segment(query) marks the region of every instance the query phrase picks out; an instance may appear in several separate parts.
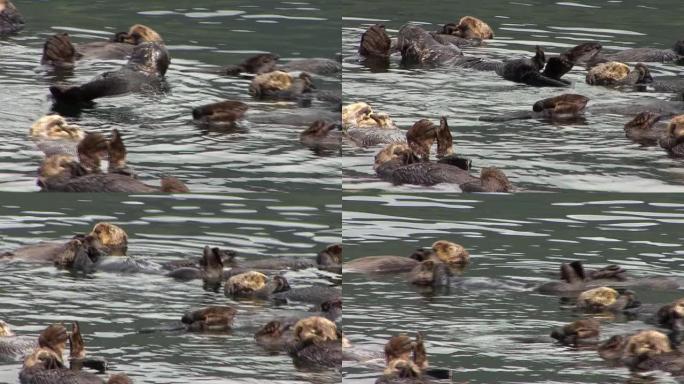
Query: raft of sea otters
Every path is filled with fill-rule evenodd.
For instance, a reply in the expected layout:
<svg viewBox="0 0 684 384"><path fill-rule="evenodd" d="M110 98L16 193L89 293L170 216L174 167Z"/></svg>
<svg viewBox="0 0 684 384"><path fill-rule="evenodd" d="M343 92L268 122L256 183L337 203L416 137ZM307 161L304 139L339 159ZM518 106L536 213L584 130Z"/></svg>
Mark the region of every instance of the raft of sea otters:
<svg viewBox="0 0 684 384"><path fill-rule="evenodd" d="M264 113L250 114L247 102L227 100L191 109L192 119L196 124L216 130L226 130L234 127L245 119L254 124L268 124L279 123L297 126L308 126L300 135L301 143L317 152L339 152L341 136L340 116L341 96L336 92L317 90L314 79L316 75L334 75L341 72L340 61L323 58L299 59L280 64L278 55L268 53L254 56L237 65L230 65L214 71L219 75L252 77L248 92L255 99L274 102L285 101L294 102L303 107L309 107L315 97L325 108L300 108L294 113ZM64 107L72 109L94 104L93 100L104 97L113 97L134 92L145 94L164 92L169 86L164 76L171 62L170 55L161 36L150 27L136 24L126 32L118 32L108 41L73 44L68 33L59 33L46 40L40 63L57 71L73 70L79 60L128 59L127 63L118 69L100 74L85 84L77 85L54 84L49 89L56 111ZM126 164L126 153L121 134L115 131L110 140L95 132L87 132L54 113L39 119L30 130L30 135L45 155L38 170L38 186L45 191L79 192L190 192L182 181L170 176L163 177L159 186L145 183L136 179L136 175ZM0 35L17 33L24 26L24 20L15 6L8 0L0 0ZM101 159L108 159L111 163L105 173L99 168Z"/></svg>
<svg viewBox="0 0 684 384"><path fill-rule="evenodd" d="M623 127L628 138L642 145L659 145L671 156L684 158L684 104L682 97L684 82L679 78L654 79L644 62L680 62L684 57L684 40L677 41L671 49L633 48L610 54L602 54L602 46L597 42L585 42L557 55L547 56L539 45L530 58L513 59L502 61L489 60L467 54L467 47L486 45L486 39L494 39L494 32L488 24L474 17L465 16L457 23L449 23L434 31L427 31L420 26L409 24L400 27L397 38L390 38L383 25L372 25L361 35L358 53L359 62L370 68L387 68L393 56L400 56L401 66L430 68L441 67L492 72L506 80L538 87L568 87L572 82L561 78L578 64L587 67L587 84L675 93L672 101L654 99L641 103L625 105L596 105L587 107L588 97L575 94L563 94L536 102L530 110L499 116L481 116L480 121L499 122L517 119L547 119L557 123L578 121L587 114L610 113L636 117ZM463 192L513 192L513 187L502 170L490 167L482 167L479 178L470 174L471 161L455 155L446 116L441 117L439 125L425 119L418 120L407 132L400 131L387 113L375 111L366 102L357 102L343 106L343 127L345 136L353 144L362 147L386 145L376 156L374 168L379 178L397 185L408 184L429 186L442 183L459 185ZM437 146L436 160L430 160L430 148L436 140ZM631 68L627 63L636 63Z"/></svg>
<svg viewBox="0 0 684 384"><path fill-rule="evenodd" d="M531 293L560 296L567 302L580 319L550 332L550 338L529 337L536 342L556 342L566 346L596 349L597 353L612 366L624 366L635 372L661 370L676 376L684 376L684 347L681 343L684 330L684 298L668 303L643 303L637 300L637 290L641 288L653 290L677 290L681 285L676 279L660 276L633 276L616 264L593 270L584 267L581 261L561 263L559 280L526 287ZM441 287L458 286L467 289L479 289L481 285L469 283L469 278L463 275L470 261L470 254L463 246L441 239L427 249L418 249L409 256L367 256L344 263L343 267L344 273L365 273L371 278L381 278L388 275L404 274L407 283L427 287ZM459 378L447 367L429 367L424 339L429 336L419 332L415 340L406 335L393 336L386 344L384 348L385 371L375 383L425 383L440 379ZM629 319L639 319L648 324L650 328L615 336L602 340L600 330L602 321L608 321L616 315L622 315ZM363 352L346 342L343 359L371 365L378 356Z"/></svg>
<svg viewBox="0 0 684 384"><path fill-rule="evenodd" d="M102 271L164 275L181 281L202 280L205 289L223 293L237 304L241 300L273 301L282 305L292 302L311 304L311 315L283 315L264 324L254 335L255 342L270 353L288 353L296 367L309 370L339 369L342 355L341 331L335 323L342 311L341 291L338 287L318 284L307 287L291 287L283 275L283 271L313 268L341 274L342 246L335 243L320 251L316 257L274 257L253 261L240 260L235 251L206 246L201 257L160 263L128 256L128 236L123 229L113 224L101 222L95 225L89 234L79 234L67 241L42 242L0 254L0 262L49 263L58 268L86 274ZM107 371L107 360L87 355L78 323L73 323L69 332L63 324L50 324L37 338L14 334L6 322L0 320L0 359L23 360L23 366L19 376L21 384L104 383L101 375ZM190 332L225 332L234 329L234 320L242 315L239 305L218 305L190 310L184 314L180 314L178 323L165 328L139 330L145 332L185 331ZM132 382L123 372L109 376L107 384ZM63 355L68 341L70 349L68 365L64 360Z"/></svg>

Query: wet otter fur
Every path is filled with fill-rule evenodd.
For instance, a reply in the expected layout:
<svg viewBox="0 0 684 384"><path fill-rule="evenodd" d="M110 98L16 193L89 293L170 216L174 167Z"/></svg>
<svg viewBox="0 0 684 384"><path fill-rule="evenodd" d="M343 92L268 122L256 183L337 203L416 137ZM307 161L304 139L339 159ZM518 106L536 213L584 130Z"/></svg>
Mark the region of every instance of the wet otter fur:
<svg viewBox="0 0 684 384"><path fill-rule="evenodd" d="M188 331L224 331L229 330L233 327L234 318L237 314L237 310L228 306L212 306L189 312L185 313L181 320Z"/></svg>
<svg viewBox="0 0 684 384"><path fill-rule="evenodd" d="M0 0L0 35L12 34L17 32L23 28L25 23L22 16L12 2L8 0Z"/></svg>
<svg viewBox="0 0 684 384"><path fill-rule="evenodd" d="M149 27L139 24L135 24L129 28L129 32L119 32L114 35L110 41L103 41L73 45L67 32L52 35L44 44L41 64L68 68L73 67L75 61L85 58L108 59L123 59L128 56L133 52L135 46L147 42L164 43L160 35Z"/></svg>
<svg viewBox="0 0 684 384"><path fill-rule="evenodd" d="M669 156L678 158L680 157L684 157L684 115L678 115L672 118L666 129L666 136L659 138L659 145L667 152Z"/></svg>
<svg viewBox="0 0 684 384"><path fill-rule="evenodd" d="M341 146L341 126L337 123L321 120L316 120L306 129L300 133L300 142L309 148L323 150L330 150L339 149Z"/></svg>
<svg viewBox="0 0 684 384"><path fill-rule="evenodd" d="M385 25L377 24L371 26L362 34L358 50L360 56L366 57L389 58L391 47L391 40L385 30Z"/></svg>
<svg viewBox="0 0 684 384"><path fill-rule="evenodd" d="M600 325L598 320L591 318L587 318L574 321L562 327L557 328L553 330L550 336L554 339L565 345L577 346L587 344L597 344L599 335Z"/></svg>
<svg viewBox="0 0 684 384"><path fill-rule="evenodd" d="M617 62L606 62L598 65L590 69L586 76L586 82L591 85L606 85L610 86L623 85L645 84L653 82L653 79L648 68L642 63L636 63L634 70L630 70L629 66L623 63Z"/></svg>
<svg viewBox="0 0 684 384"><path fill-rule="evenodd" d="M657 312L655 316L656 323L660 326L679 332L684 331L684 299L678 299L671 303L661 307Z"/></svg>
<svg viewBox="0 0 684 384"><path fill-rule="evenodd" d="M166 275L176 279L183 280L201 279L208 283L217 283L223 280L223 268L224 270L223 256L227 253L215 247L204 246L203 254L199 261L198 265L192 265L182 266L173 270Z"/></svg>
<svg viewBox="0 0 684 384"><path fill-rule="evenodd" d="M621 294L614 289L604 286L588 290L581 293L577 299L576 308L591 313L597 313L609 311L616 312L631 309L641 305L635 298L634 292L628 290Z"/></svg>
<svg viewBox="0 0 684 384"><path fill-rule="evenodd" d="M125 256L127 251L128 237L126 232L120 227L110 223L104 222L100 222L95 225L87 237L93 246L101 250L111 256Z"/></svg>
<svg viewBox="0 0 684 384"><path fill-rule="evenodd" d="M311 75L307 73L303 72L296 78L289 73L282 71L273 71L266 73L260 74L254 77L249 88L249 94L258 99L293 100L299 99L304 94L310 94L315 88Z"/></svg>
<svg viewBox="0 0 684 384"><path fill-rule="evenodd" d="M249 298L254 298L267 299L273 294L286 291L290 289L288 282L283 276L274 276L270 279L263 273L255 271L248 271L230 277L226 283L224 289L226 296Z"/></svg>
<svg viewBox="0 0 684 384"><path fill-rule="evenodd" d="M655 124L665 117L663 115L648 111L640 113L624 125L625 136L631 140L644 146L653 146L657 145L659 140L667 135L667 125L661 124Z"/></svg>
<svg viewBox="0 0 684 384"><path fill-rule="evenodd" d="M89 102L95 99L108 96L114 96L128 93L154 90L158 91L162 89L164 76L170 64L170 57L166 48L162 43L154 42L147 42L135 46L127 63L118 70L103 73L83 85L77 86L51 86L50 91L54 99L58 103L77 105Z"/></svg>
<svg viewBox="0 0 684 384"><path fill-rule="evenodd" d="M408 272L417 267L422 261L431 260L438 264L444 263L450 266L465 266L469 261L469 252L461 245L445 240L439 240L433 243L430 250L421 249L415 252L408 257L398 256L369 256L356 259L348 262L343 265L344 271L370 273L385 273Z"/></svg>
<svg viewBox="0 0 684 384"><path fill-rule="evenodd" d="M211 124L233 124L242 119L249 108L248 105L239 101L228 100L220 102L213 103L194 108L192 111L193 118L196 122Z"/></svg>
<svg viewBox="0 0 684 384"><path fill-rule="evenodd" d="M242 73L261 74L271 72L275 70L277 61L279 60L279 56L271 53L262 53L264 54L259 54L249 57L239 64L235 65L224 66L220 71L222 74L236 76Z"/></svg>
<svg viewBox="0 0 684 384"><path fill-rule="evenodd" d="M77 125L70 125L61 115L47 115L38 119L31 127L29 133L30 137L37 145L40 150L47 156L55 154L68 154L77 155L76 147L81 140L85 137L85 132Z"/></svg>
<svg viewBox="0 0 684 384"><path fill-rule="evenodd" d="M425 161L429 160L430 151L431 147L435 140L437 141L437 157L440 158L454 153L453 148L453 139L445 116L441 116L439 127L426 119L422 119L416 122L406 133L406 139L411 150Z"/></svg>
<svg viewBox="0 0 684 384"><path fill-rule="evenodd" d="M470 16L463 16L453 30L450 31L452 35L467 39L494 39L494 33L491 27L486 23L480 19Z"/></svg>
<svg viewBox="0 0 684 384"><path fill-rule="evenodd" d="M4 321L0 319L0 361L6 361L20 359L22 360L33 351L37 344L35 339L30 337L18 336L12 331L9 325Z"/></svg>
<svg viewBox="0 0 684 384"><path fill-rule="evenodd" d="M314 316L297 321L293 328L294 340L294 344L288 347L288 353L293 359L294 364L298 367L311 368L322 367L337 368L341 367L342 355L341 335L338 331L335 323L323 317L318 316Z"/></svg>

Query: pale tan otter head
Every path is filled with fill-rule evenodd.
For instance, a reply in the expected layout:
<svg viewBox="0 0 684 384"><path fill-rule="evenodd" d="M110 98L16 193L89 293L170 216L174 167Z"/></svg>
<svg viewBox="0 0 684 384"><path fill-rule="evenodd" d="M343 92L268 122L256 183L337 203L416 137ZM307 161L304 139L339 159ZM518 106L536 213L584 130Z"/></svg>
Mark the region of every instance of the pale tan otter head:
<svg viewBox="0 0 684 384"><path fill-rule="evenodd" d="M504 172L497 168L493 167L486 167L481 169L480 176L482 186L484 191L491 192L509 192L513 189L513 185L508 179Z"/></svg>
<svg viewBox="0 0 684 384"><path fill-rule="evenodd" d="M2 320L0 320L0 337L4 337L15 336L14 332L11 331L9 324Z"/></svg>
<svg viewBox="0 0 684 384"><path fill-rule="evenodd" d="M95 241L94 246L99 249L103 249L111 256L125 256L127 249L127 234L123 229L111 223L102 222L96 224L88 236L92 238Z"/></svg>
<svg viewBox="0 0 684 384"><path fill-rule="evenodd" d="M338 340L337 328L334 322L323 317L317 316L313 316L298 321L295 325L293 330L296 341L304 341L316 343L319 343L327 341Z"/></svg>
<svg viewBox="0 0 684 384"><path fill-rule="evenodd" d="M141 24L135 24L129 28L128 35L124 40L125 42L136 45L140 44L144 42L163 42L161 36L155 31L149 27Z"/></svg>
<svg viewBox="0 0 684 384"><path fill-rule="evenodd" d="M293 76L286 72L282 71L273 71L266 73L260 74L254 77L251 83L249 91L252 96L259 95L267 91L283 91L289 89L293 84L294 80Z"/></svg>
<svg viewBox="0 0 684 384"><path fill-rule="evenodd" d="M441 261L448 264L465 264L469 262L469 252L461 245L445 240L440 240L433 243L432 248L436 257Z"/></svg>
<svg viewBox="0 0 684 384"><path fill-rule="evenodd" d="M381 165L393 159L398 158L401 153L411 150L408 144L404 143L396 143L388 145L381 150L375 155L374 168L376 168Z"/></svg>
<svg viewBox="0 0 684 384"><path fill-rule="evenodd" d="M605 308L615 303L619 297L619 293L614 289L607 287L599 287L585 291L580 294L577 300L577 306L581 308L598 309Z"/></svg>
<svg viewBox="0 0 684 384"><path fill-rule="evenodd" d="M476 38L479 39L494 39L494 34L492 28L488 24L481 20L477 18L470 16L465 16L460 19L458 24L456 28L455 34L461 37L468 39Z"/></svg>
<svg viewBox="0 0 684 384"><path fill-rule="evenodd" d="M5 9L14 10L16 9L14 5L8 0L0 0L0 12L4 11Z"/></svg>
<svg viewBox="0 0 684 384"><path fill-rule="evenodd" d="M395 125L389 115L385 113L374 112L369 104L362 102L357 102L344 106L342 109L342 115L343 127L374 128L381 128L394 129Z"/></svg>
<svg viewBox="0 0 684 384"><path fill-rule="evenodd" d="M386 376L390 376L403 379L413 378L417 378L421 376L421 369L414 362L409 359L394 359L389 361L386 367L382 373Z"/></svg>
<svg viewBox="0 0 684 384"><path fill-rule="evenodd" d="M63 117L59 115L48 115L40 118L31 126L30 135L32 139L58 139L75 141L79 141L84 138L85 134L78 125L69 125Z"/></svg>
<svg viewBox="0 0 684 384"><path fill-rule="evenodd" d="M586 82L589 84L614 84L626 79L630 72L629 66L620 62L610 61L612 62L602 63L597 65L589 70L586 76Z"/></svg>
<svg viewBox="0 0 684 384"><path fill-rule="evenodd" d="M670 136L676 139L680 139L684 138L684 115L678 115L673 117L670 122L668 126L667 130Z"/></svg>
<svg viewBox="0 0 684 384"><path fill-rule="evenodd" d="M642 331L630 337L628 340L624 350L624 357L652 357L659 354L671 352L672 350L669 338L664 334L658 331L652 330L647 331Z"/></svg>
<svg viewBox="0 0 684 384"><path fill-rule="evenodd" d="M76 161L75 157L69 155L61 154L59 155L53 155L48 157L43 160L40 167L38 172L40 178L46 178L50 177L57 176L68 170L70 164Z"/></svg>
<svg viewBox="0 0 684 384"><path fill-rule="evenodd" d="M248 271L231 277L227 282L225 288L226 292L233 294L246 294L258 291L266 287L268 281L268 277L262 273L255 271Z"/></svg>

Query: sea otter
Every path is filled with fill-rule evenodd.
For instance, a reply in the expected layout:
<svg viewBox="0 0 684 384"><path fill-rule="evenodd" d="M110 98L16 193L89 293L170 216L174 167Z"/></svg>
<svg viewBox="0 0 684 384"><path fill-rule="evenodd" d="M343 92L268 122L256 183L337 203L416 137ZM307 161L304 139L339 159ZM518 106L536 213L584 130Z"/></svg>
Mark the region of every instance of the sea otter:
<svg viewBox="0 0 684 384"><path fill-rule="evenodd" d="M469 252L461 245L445 240L435 241L430 250L419 249L409 257L395 256L372 256L362 257L348 262L343 265L344 272L377 273L386 273L409 272L425 260L433 260L437 263L443 263L453 266L461 266L466 265L469 261Z"/></svg>
<svg viewBox="0 0 684 384"><path fill-rule="evenodd" d="M198 265L184 266L173 270L166 275L179 280L186 280L201 279L209 284L214 283L218 283L223 280L223 271L224 267L222 253L220 249L216 247L212 248L206 245L203 250L203 254L199 261Z"/></svg>
<svg viewBox="0 0 684 384"><path fill-rule="evenodd" d="M430 154L430 150L434 141L437 140L437 157L439 158L453 154L453 139L445 116L441 116L439 126L426 119L422 119L416 122L406 133L406 140L410 149L424 161L429 160Z"/></svg>
<svg viewBox="0 0 684 384"><path fill-rule="evenodd" d="M31 337L21 336L17 336L11 329L9 325L4 321L0 319L0 361L10 361L22 359L30 353L38 345L35 339Z"/></svg>
<svg viewBox="0 0 684 384"><path fill-rule="evenodd" d="M61 33L54 35L47 40L44 45L41 63L58 67L72 67L75 61L82 59L123 59L129 56L133 53L135 46L148 42L163 43L161 36L149 27L139 24L130 27L129 32L120 32L115 34L110 41L103 41L80 44L72 44L68 33Z"/></svg>
<svg viewBox="0 0 684 384"><path fill-rule="evenodd" d="M62 154L77 156L77 145L84 139L85 133L78 125L70 124L60 115L47 115L40 118L31 126L29 134L31 139L35 142L39 149L47 156Z"/></svg>
<svg viewBox="0 0 684 384"><path fill-rule="evenodd" d="M684 331L684 299L678 299L669 304L662 306L657 312L655 316L655 320L658 325L678 332Z"/></svg>
<svg viewBox="0 0 684 384"><path fill-rule="evenodd" d="M610 61L627 62L667 62L680 60L684 53L684 40L680 40L675 43L671 49L641 48L634 48L626 49L616 53L609 54L605 54L598 53L587 62L587 67L590 68L598 64Z"/></svg>
<svg viewBox="0 0 684 384"><path fill-rule="evenodd" d="M653 146L657 145L659 140L667 135L667 124L657 124L665 116L651 112L641 112L630 121L624 124L624 129L626 137L635 142L644 146Z"/></svg>
<svg viewBox="0 0 684 384"><path fill-rule="evenodd" d="M620 62L611 61L597 65L589 70L586 76L586 83L592 85L605 85L612 86L627 85L646 84L654 81L647 66L642 63L637 63L632 71L629 66Z"/></svg>
<svg viewBox="0 0 684 384"><path fill-rule="evenodd" d="M54 192L165 192L180 193L189 192L188 188L179 180L173 177L162 177L160 187L149 186L136 179L126 164L126 149L121 135L118 130L114 129L110 140L98 133L88 133L77 146L78 162L73 156L65 154L52 155L45 158L39 169L38 184L43 191ZM104 152L109 158L109 166L108 173L101 173L99 166Z"/></svg>
<svg viewBox="0 0 684 384"><path fill-rule="evenodd" d="M17 32L23 28L25 23L23 18L15 6L8 0L0 0L0 36L3 35L12 34Z"/></svg>
<svg viewBox="0 0 684 384"><path fill-rule="evenodd" d="M218 71L222 74L236 76L245 73L253 74L257 75L274 71L292 72L297 71L322 75L330 75L338 73L342 70L340 63L334 60L322 58L293 59L281 65L277 63L281 56L270 53L262 53L247 58L239 64L235 65L228 65L223 67Z"/></svg>
<svg viewBox="0 0 684 384"><path fill-rule="evenodd" d="M327 246L317 254L316 258L308 257L270 257L257 260L244 260L236 259L234 254L228 256L223 258L224 265L232 267L234 269L265 271L297 270L311 268L318 268L324 270L330 270L334 272L340 268L342 257L342 248L341 244L332 244ZM219 252L223 252L220 249L216 248Z"/></svg>
<svg viewBox="0 0 684 384"><path fill-rule="evenodd" d="M435 287L448 285L451 272L447 264L430 259L418 263L408 274L407 279L409 283L420 286L431 286Z"/></svg>
<svg viewBox="0 0 684 384"><path fill-rule="evenodd" d="M375 384L419 384L430 383L432 378L446 380L451 382L452 374L450 370L429 368L428 363L427 356L422 333L419 332L414 340L405 335L393 336L385 345L384 350L386 366L382 376L376 380Z"/></svg>
<svg viewBox="0 0 684 384"><path fill-rule="evenodd" d="M388 114L375 111L366 102L356 102L342 107L342 119L344 134L355 144L361 147L368 147L383 143L399 143L406 142L406 135L396 127Z"/></svg>
<svg viewBox="0 0 684 384"><path fill-rule="evenodd" d="M297 78L286 72L276 70L271 72L260 74L254 77L249 88L249 94L258 99L287 100L298 100L308 94L310 95L315 88L312 77L308 73L302 72Z"/></svg>
<svg viewBox="0 0 684 384"><path fill-rule="evenodd" d="M672 289L677 289L680 285L672 279L664 277L642 277L638 278L629 276L624 268L616 265L610 265L600 269L591 271L585 269L581 261L574 261L569 263L562 263L560 267L560 281L556 281L542 284L534 289L537 291L546 294L576 295L583 291L604 286L615 288L622 288L645 287L652 289L659 289L663 290Z"/></svg>
<svg viewBox="0 0 684 384"><path fill-rule="evenodd" d="M587 318L574 321L562 327L557 328L553 330L550 336L559 342L565 345L578 346L587 344L592 345L598 343L600 324L598 320L591 318Z"/></svg>
<svg viewBox="0 0 684 384"><path fill-rule="evenodd" d="M187 331L226 331L232 329L237 310L228 306L210 306L185 313L181 320Z"/></svg>
<svg viewBox="0 0 684 384"><path fill-rule="evenodd" d="M57 103L76 104L86 103L98 98L109 96L114 96L134 92L154 91L158 92L164 88L164 76L170 63L170 57L164 44L156 42L145 42L134 47L128 62L117 71L106 72L97 76L89 82L79 86L50 86L50 92Z"/></svg>
<svg viewBox="0 0 684 384"><path fill-rule="evenodd" d="M671 119L666 129L666 134L659 139L659 145L672 157L684 157L684 115L678 115Z"/></svg>
<svg viewBox="0 0 684 384"><path fill-rule="evenodd" d="M292 331L294 335L293 342L286 346L287 353L291 356L296 367L308 369L316 369L321 367L328 368L341 368L342 356L342 349L340 335L334 322L322 317L314 316L300 320L293 326Z"/></svg>
<svg viewBox="0 0 684 384"><path fill-rule="evenodd" d="M285 291L291 289L286 279L282 276L277 275L270 278L264 274L256 271L247 271L230 277L225 284L224 291L226 296L237 298L252 298L267 299L271 298L273 294Z"/></svg>
<svg viewBox="0 0 684 384"><path fill-rule="evenodd" d="M581 293L577 298L576 307L579 310L590 313L613 312L621 312L639 307L641 303L635 299L635 293L628 290L623 293L620 293L614 289L604 286L590 289Z"/></svg>
<svg viewBox="0 0 684 384"><path fill-rule="evenodd" d="M306 129L300 133L300 141L303 145L312 149L313 150L339 150L341 147L341 142L342 132L341 127L338 123L321 120L316 120Z"/></svg>
<svg viewBox="0 0 684 384"><path fill-rule="evenodd" d="M647 371L660 370L671 373L676 376L680 376L684 374L684 356L681 351L674 349L667 335L655 330L644 330L629 336L616 335L612 337L607 341L600 345L598 349L599 355L606 360L620 362L633 371Z"/></svg>

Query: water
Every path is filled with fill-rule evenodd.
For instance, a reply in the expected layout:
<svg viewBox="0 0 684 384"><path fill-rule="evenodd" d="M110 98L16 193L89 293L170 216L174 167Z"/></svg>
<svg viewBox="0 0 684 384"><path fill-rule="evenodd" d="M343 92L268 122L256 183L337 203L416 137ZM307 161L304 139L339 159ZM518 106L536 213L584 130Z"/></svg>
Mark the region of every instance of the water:
<svg viewBox="0 0 684 384"><path fill-rule="evenodd" d="M527 287L556 278L559 265L563 261L580 259L594 268L619 263L635 276L655 275L672 276L684 282L681 232L684 221L684 200L677 197L654 195L568 193L558 194L479 195L468 199L443 195L420 196L385 192L359 192L345 194L343 220L346 260L373 255L408 255L418 247L429 247L435 240L444 239L462 244L471 254L471 262L463 275L470 283L469 288L430 290L413 287L400 275L370 278L359 274L344 273L344 333L360 351L380 353L387 338L399 333L426 332L428 358L432 366L454 369L454 382L483 383L624 383L631 376L627 369L610 367L592 350L577 350L554 343L548 335L553 328L575 320L581 316L554 296L537 295ZM373 383L383 369L380 365L344 362L343 373L346 382ZM619 317L602 319L602 338L651 327L640 320L630 321ZM682 291L653 291L637 288L637 298L648 305L666 303L682 296ZM654 383L671 383L673 379L663 372L654 374Z"/></svg>
<svg viewBox="0 0 684 384"><path fill-rule="evenodd" d="M50 323L80 321L89 355L105 357L111 364L110 372L126 372L136 383L255 383L264 381L278 383L336 383L340 381L339 371L308 372L296 370L287 354L269 354L254 343L252 334L261 326L277 316L306 313L310 305L292 303L279 307L269 302L251 301L236 302L219 293L203 290L200 281L182 283L162 276L97 273L86 278L46 265L2 262L0 266L0 318L13 325L17 334L35 336ZM341 240L339 196L319 196L316 200L283 194L155 196L130 196L113 194L87 195L50 194L51 199L37 200L33 194L4 194L0 208L0 252L42 240L68 239L75 233L88 232L97 221L109 221L119 225L129 233L129 256L158 262L199 257L205 244L235 250L248 261L275 256L293 256L312 257L327 245ZM140 334L136 330L177 322L185 311L207 305L233 305L239 310L235 329L228 334L210 335L178 332L172 333ZM293 287L315 284L340 284L340 275L309 269L284 274ZM21 364L0 362L0 383L16 383Z"/></svg>
<svg viewBox="0 0 684 384"><path fill-rule="evenodd" d="M392 1L366 2L346 1L343 16L344 102L364 100L377 110L389 113L400 128L407 129L417 120L427 117L437 123L441 115L448 116L456 152L471 158L477 175L481 167L494 166L502 168L516 186L532 190L577 190L633 192L668 192L684 190L681 160L671 159L658 147L643 148L626 139L622 127L629 117L605 114L588 116L585 124L556 125L536 120L490 123L477 121L479 116L529 109L536 100L567 92L578 93L590 98L589 106L597 102L627 104L654 99L670 99L670 94L626 92L585 84L586 71L576 66L565 78L575 83L570 89L537 88L505 81L493 73L453 68L423 69L402 69L395 54L387 72L373 73L358 63L356 52L361 34L369 25L380 23L385 25L391 37L396 37L400 27L408 22L421 23L426 30L434 30L445 23L469 14L484 19L494 30L496 38L483 47L465 49L465 54L498 60L530 56L536 45L541 45L547 52L556 53L586 41L599 41L607 52L632 47L670 48L681 36L681 26L676 15L683 7L680 1L643 2L638 0L562 2L486 1L450 3L402 3L400 7ZM359 149L346 145L343 163L345 189L378 188L406 192L417 187L391 187L388 183L378 182L372 168L373 156L380 148ZM682 67L672 64L649 63L654 77L683 74ZM453 185L420 189L430 191L457 191Z"/></svg>
<svg viewBox="0 0 684 384"><path fill-rule="evenodd" d="M0 39L0 116L3 122L0 131L4 144L0 150L0 191L34 191L36 170L43 155L28 138L28 129L35 120L51 111L48 88L56 80L40 63L43 42L54 33L68 31L74 42L87 42L107 39L115 32L127 30L131 24L140 23L152 27L164 38L173 60L166 77L171 93L155 96L131 95L97 100L97 105L74 116L71 120L87 130L109 133L113 127L121 130L129 152L128 161L144 180L156 185L162 173L172 174L185 181L193 192L227 192L250 190L272 190L336 189L339 184L339 158L333 155L319 156L299 143L299 135L305 125L257 124L246 121L237 132L223 132L204 129L192 124L191 108L227 98L247 102L253 112L275 114L297 112L294 103L257 102L248 95L249 80L215 75L207 72L224 65L237 64L251 55L262 52L275 52L284 60L314 57L334 58L340 49L340 5L332 2L316 1L303 2L261 1L257 4L247 1L195 1L190 8L187 2L142 3L133 1L93 2L75 1L21 1L16 4L28 24L18 35ZM65 77L64 82L72 84L82 83L102 72L118 68L124 61L79 61L72 76ZM314 80L317 87L326 90L339 89L339 76L317 76ZM319 102L313 102L312 111L329 108Z"/></svg>

